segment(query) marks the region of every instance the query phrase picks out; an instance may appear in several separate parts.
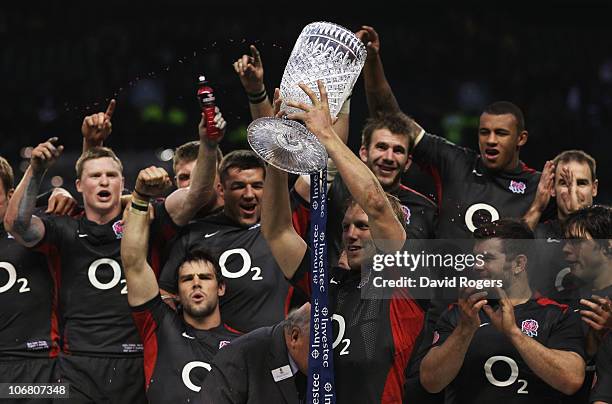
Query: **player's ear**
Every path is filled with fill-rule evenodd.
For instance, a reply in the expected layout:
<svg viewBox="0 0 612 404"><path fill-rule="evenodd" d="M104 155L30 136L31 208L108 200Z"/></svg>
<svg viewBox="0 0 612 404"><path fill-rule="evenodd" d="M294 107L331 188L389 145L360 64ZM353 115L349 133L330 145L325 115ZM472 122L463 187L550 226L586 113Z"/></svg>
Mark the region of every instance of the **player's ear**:
<svg viewBox="0 0 612 404"><path fill-rule="evenodd" d="M224 296L226 288L225 282L220 282L218 285L218 293L217 293L219 297Z"/></svg>
<svg viewBox="0 0 612 404"><path fill-rule="evenodd" d="M521 147L522 146L526 144L528 139L528 131L524 130L518 134L518 141L517 146Z"/></svg>
<svg viewBox="0 0 612 404"><path fill-rule="evenodd" d="M76 189L79 193L82 193L81 183L80 179L76 179L75 183Z"/></svg>
<svg viewBox="0 0 612 404"><path fill-rule="evenodd" d="M10 200L14 193L14 188L11 188L7 193L7 200Z"/></svg>
<svg viewBox="0 0 612 404"><path fill-rule="evenodd" d="M216 185L217 194L222 198L224 198L224 192L223 187L221 183L222 182L217 182Z"/></svg>
<svg viewBox="0 0 612 404"><path fill-rule="evenodd" d="M359 152L360 159L365 163L367 162L368 153L366 148L365 145L362 144L360 147Z"/></svg>
<svg viewBox="0 0 612 404"><path fill-rule="evenodd" d="M598 192L598 181L597 179L593 182L592 195L594 197L596 197Z"/></svg>

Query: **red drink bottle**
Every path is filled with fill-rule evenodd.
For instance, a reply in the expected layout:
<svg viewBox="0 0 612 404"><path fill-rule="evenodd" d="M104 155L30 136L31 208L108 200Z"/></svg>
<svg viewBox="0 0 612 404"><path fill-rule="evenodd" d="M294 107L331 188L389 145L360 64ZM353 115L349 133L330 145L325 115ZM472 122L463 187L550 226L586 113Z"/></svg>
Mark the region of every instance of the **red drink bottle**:
<svg viewBox="0 0 612 404"><path fill-rule="evenodd" d="M216 139L221 133L214 123L215 111L215 98L213 90L209 85L208 82L202 74L198 79L198 86L197 97L205 120L207 132L207 137L211 139Z"/></svg>

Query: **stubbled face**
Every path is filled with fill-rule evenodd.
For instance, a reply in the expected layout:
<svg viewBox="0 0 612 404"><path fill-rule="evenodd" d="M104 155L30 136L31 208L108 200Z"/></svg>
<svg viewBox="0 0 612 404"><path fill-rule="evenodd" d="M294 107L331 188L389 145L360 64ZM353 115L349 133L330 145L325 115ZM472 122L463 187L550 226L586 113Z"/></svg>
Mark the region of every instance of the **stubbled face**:
<svg viewBox="0 0 612 404"><path fill-rule="evenodd" d="M406 170L410 162L408 154L408 137L390 132L387 128L379 129L373 131L370 146L366 149L364 145L360 149L360 157L375 175L385 190L390 190L397 186L400 182L402 173Z"/></svg>
<svg viewBox="0 0 612 404"><path fill-rule="evenodd" d="M111 157L102 157L95 159L89 160L84 163L81 178L76 180L76 187L78 192L82 193L86 211L91 211L101 215L107 215L121 208L121 204L120 199L122 190L124 186L124 181L120 167Z"/></svg>
<svg viewBox="0 0 612 404"><path fill-rule="evenodd" d="M597 180L593 181L590 168L587 163L572 161L567 162L560 162L555 169L555 175L553 192L553 196L556 196L556 202L559 210L564 217L582 208L591 206L593 203L593 199L597 194L598 184ZM565 197L569 192L569 185L561 175L564 168L568 168L573 175L573 180L578 199L578 205L577 209L571 209Z"/></svg>
<svg viewBox="0 0 612 404"><path fill-rule="evenodd" d="M178 161L175 168L175 182L178 189L189 187L191 178L191 174L196 164L196 159L191 161Z"/></svg>
<svg viewBox="0 0 612 404"><path fill-rule="evenodd" d="M496 171L505 171L514 168L518 162L519 147L525 144L527 140L527 132L518 133L517 122L515 117L511 114L494 115L486 113L483 113L480 118L479 131L479 148L483 164L489 169Z"/></svg>
<svg viewBox="0 0 612 404"><path fill-rule="evenodd" d="M601 247L590 235L586 234L579 235L570 233L565 235L569 238L565 242L563 249L567 263L570 267L572 274L576 276L586 283L592 282L600 276L602 270L609 270L606 265L606 259L604 251Z"/></svg>
<svg viewBox="0 0 612 404"><path fill-rule="evenodd" d="M263 195L265 174L263 168L256 168L243 170L233 167L228 170L228 174L223 184L219 184L218 189L220 194L224 199L224 211L226 215L244 227L249 227L259 222L260 218L260 203Z"/></svg>
<svg viewBox="0 0 612 404"><path fill-rule="evenodd" d="M342 235L348 264L351 270L360 270L362 265L372 258L376 252L376 248L370 232L368 217L366 213L357 204L352 204L346 211L342 224L343 231Z"/></svg>
<svg viewBox="0 0 612 404"><path fill-rule="evenodd" d="M219 297L223 295L225 291L225 284L219 284L216 278L214 267L210 262L200 260L186 262L179 268L178 283L178 294L185 315L197 319L205 318L218 309Z"/></svg>
<svg viewBox="0 0 612 404"><path fill-rule="evenodd" d="M482 255L483 265L479 265L477 260L474 269L481 279L489 279L502 280L504 289L510 285L513 279L512 268L512 260L508 260L504 250L503 241L498 238L476 240L473 250L474 255Z"/></svg>
<svg viewBox="0 0 612 404"><path fill-rule="evenodd" d="M177 189L186 188L190 186L192 172L195 170L196 164L196 160L187 162L179 161L174 168L175 172L175 181ZM215 188L219 182L219 177L216 173L214 182Z"/></svg>

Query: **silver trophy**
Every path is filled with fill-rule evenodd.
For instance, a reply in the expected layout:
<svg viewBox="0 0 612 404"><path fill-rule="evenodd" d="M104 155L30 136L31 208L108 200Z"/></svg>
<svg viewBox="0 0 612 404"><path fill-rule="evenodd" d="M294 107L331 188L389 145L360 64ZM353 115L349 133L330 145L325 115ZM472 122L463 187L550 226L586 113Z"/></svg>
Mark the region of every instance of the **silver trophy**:
<svg viewBox="0 0 612 404"><path fill-rule="evenodd" d="M320 98L316 80L321 80L324 84L328 94L329 107L332 118L336 117L342 105L350 94L365 62L367 51L362 42L349 30L339 25L327 22L314 22L304 28L298 38L285 68L280 87L280 92L283 102L280 108L288 113L302 112L301 110L286 106L288 100L310 104L310 99L297 84L304 83ZM247 129L249 144L256 153L268 163L282 170L297 174L309 174L323 169L327 163L327 154L324 147L315 136L300 123L286 119L270 118L261 118L252 122Z"/></svg>

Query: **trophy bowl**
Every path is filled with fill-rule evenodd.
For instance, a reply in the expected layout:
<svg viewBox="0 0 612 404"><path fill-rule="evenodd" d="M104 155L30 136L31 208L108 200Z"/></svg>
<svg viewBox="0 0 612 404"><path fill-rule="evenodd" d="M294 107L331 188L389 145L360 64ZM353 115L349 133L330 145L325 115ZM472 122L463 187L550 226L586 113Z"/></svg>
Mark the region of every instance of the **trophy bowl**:
<svg viewBox="0 0 612 404"><path fill-rule="evenodd" d="M300 34L292 51L284 71L280 87L282 102L281 109L288 113L303 112L285 104L289 100L311 104L309 98L297 84L304 83L320 98L317 81L321 79L327 91L330 113L335 119L344 101L348 98L365 62L367 51L363 43L349 30L339 25L327 22L314 22L306 26ZM249 145L263 159L270 164L282 170L297 174L309 174L323 169L327 163L327 154L323 146L314 135L298 122L276 118L261 118L252 122L247 129Z"/></svg>

